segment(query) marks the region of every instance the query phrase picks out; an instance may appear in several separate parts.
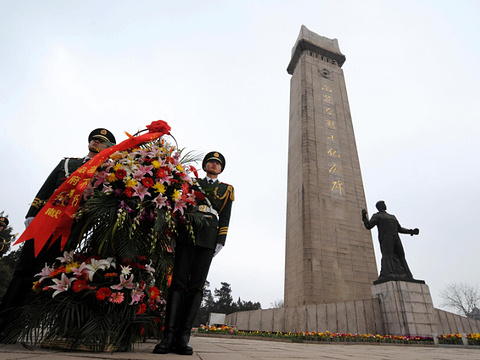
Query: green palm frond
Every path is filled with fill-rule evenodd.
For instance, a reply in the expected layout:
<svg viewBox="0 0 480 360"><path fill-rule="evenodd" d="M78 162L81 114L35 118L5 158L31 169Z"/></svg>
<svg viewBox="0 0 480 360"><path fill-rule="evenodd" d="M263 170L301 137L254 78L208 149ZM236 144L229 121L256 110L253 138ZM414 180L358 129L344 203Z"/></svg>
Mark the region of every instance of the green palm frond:
<svg viewBox="0 0 480 360"><path fill-rule="evenodd" d="M185 212L185 219L191 224L195 227L199 229L203 227L208 223L205 217L205 214L198 212Z"/></svg>
<svg viewBox="0 0 480 360"><path fill-rule="evenodd" d="M180 152L182 154L181 161L182 163L187 164L196 163L201 162L204 156L204 154L202 152L191 150L186 153L183 156L182 152L186 149L181 149Z"/></svg>

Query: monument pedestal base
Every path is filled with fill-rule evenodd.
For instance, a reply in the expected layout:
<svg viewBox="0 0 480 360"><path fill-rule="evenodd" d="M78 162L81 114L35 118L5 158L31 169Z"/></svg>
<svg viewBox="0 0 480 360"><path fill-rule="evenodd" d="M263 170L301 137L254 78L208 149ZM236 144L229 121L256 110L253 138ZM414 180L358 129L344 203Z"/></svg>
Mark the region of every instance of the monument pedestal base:
<svg viewBox="0 0 480 360"><path fill-rule="evenodd" d="M431 336L435 333L438 333L438 321L429 289L428 285L417 282L399 281L390 281L372 285L372 295L379 300L380 308L384 326L384 330L386 334L395 335L423 336Z"/></svg>
<svg viewBox="0 0 480 360"><path fill-rule="evenodd" d="M381 284L383 283L393 281L398 281L411 282L416 283L425 284L425 281L421 280L413 279L408 279L396 278L398 279L392 278L379 278L372 283L375 285Z"/></svg>

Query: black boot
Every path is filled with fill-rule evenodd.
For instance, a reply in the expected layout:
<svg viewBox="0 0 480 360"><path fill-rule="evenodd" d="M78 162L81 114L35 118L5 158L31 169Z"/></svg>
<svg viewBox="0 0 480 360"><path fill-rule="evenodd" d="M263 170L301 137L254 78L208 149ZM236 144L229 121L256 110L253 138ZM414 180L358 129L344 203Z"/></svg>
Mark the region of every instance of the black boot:
<svg viewBox="0 0 480 360"><path fill-rule="evenodd" d="M158 344L154 347L153 353L158 354L166 354L172 352L174 348L175 342L175 336L177 329L178 323L184 303L184 291L173 291L168 294L167 303L165 325L163 335L163 340Z"/></svg>
<svg viewBox="0 0 480 360"><path fill-rule="evenodd" d="M178 328L177 335L175 341L175 353L182 355L193 355L193 348L189 344L190 335L192 327L201 304L203 297L202 293L187 293L185 301L184 311L182 312L182 316L178 324Z"/></svg>

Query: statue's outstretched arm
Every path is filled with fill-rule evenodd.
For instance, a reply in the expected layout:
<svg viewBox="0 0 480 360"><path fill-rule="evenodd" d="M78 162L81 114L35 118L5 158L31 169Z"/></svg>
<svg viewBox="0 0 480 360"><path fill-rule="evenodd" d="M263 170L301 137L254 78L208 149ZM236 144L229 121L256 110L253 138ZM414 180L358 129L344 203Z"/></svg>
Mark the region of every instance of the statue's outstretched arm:
<svg viewBox="0 0 480 360"><path fill-rule="evenodd" d="M373 215L371 220L368 220L368 217L366 209L362 209L362 221L364 222L364 226L369 230L373 228L376 224L376 221L373 221L375 216L374 214L374 217Z"/></svg>
<svg viewBox="0 0 480 360"><path fill-rule="evenodd" d="M419 229L418 228L412 229L406 229L402 227L399 226L399 228L398 232L401 233L406 234L410 234L411 236L420 234L419 233Z"/></svg>

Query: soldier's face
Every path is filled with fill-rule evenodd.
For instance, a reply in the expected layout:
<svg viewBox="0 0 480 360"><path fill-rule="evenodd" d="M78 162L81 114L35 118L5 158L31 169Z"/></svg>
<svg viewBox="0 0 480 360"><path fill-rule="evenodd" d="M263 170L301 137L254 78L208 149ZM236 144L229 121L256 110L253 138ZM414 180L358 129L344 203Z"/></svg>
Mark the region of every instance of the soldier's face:
<svg viewBox="0 0 480 360"><path fill-rule="evenodd" d="M89 144L89 151L98 153L107 148L107 146L106 142L101 139L95 138L91 140Z"/></svg>
<svg viewBox="0 0 480 360"><path fill-rule="evenodd" d="M207 174L216 175L220 174L222 169L221 164L219 161L215 160L211 160L207 162L205 167Z"/></svg>
<svg viewBox="0 0 480 360"><path fill-rule="evenodd" d="M0 230L1 232L4 228L4 226L0 225Z"/></svg>

